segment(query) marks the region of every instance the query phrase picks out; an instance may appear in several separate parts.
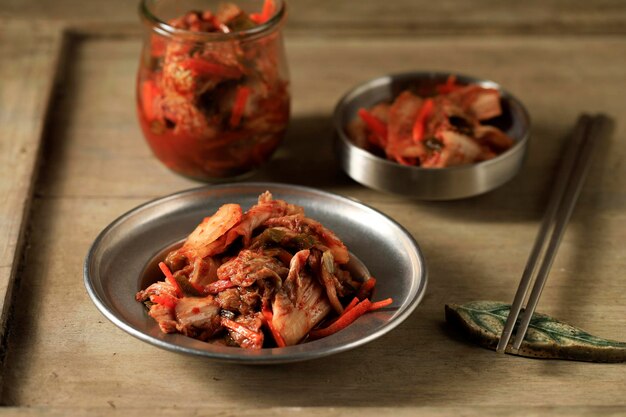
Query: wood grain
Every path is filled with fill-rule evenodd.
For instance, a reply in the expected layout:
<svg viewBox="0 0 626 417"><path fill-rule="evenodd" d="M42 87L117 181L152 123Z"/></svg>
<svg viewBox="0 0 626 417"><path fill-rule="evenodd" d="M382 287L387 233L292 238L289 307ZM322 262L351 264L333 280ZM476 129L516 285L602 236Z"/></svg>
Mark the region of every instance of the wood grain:
<svg viewBox="0 0 626 417"><path fill-rule="evenodd" d="M336 408L324 407L253 408L255 409L234 407L221 408L217 407L199 409L195 408L161 409L150 410L150 415L156 417L170 417L180 415L234 417L234 416L249 417L283 416L294 417L308 416L315 417L376 417L390 415L397 417L460 417L533 417L544 416L567 417L584 417L597 416L616 417L625 415L624 408L608 406L555 406L541 407L529 405L523 408L508 406L479 406L471 408L463 407L404 407L400 408L384 407L356 407L352 408L340 407ZM117 411L128 417L142 417L146 415L146 408L128 408L118 409L114 402L110 402L107 407L76 408L45 408L41 407L23 408L12 407L0 410L0 414L4 413L16 417L64 417L68 415L79 417L95 417L108 416Z"/></svg>
<svg viewBox="0 0 626 417"><path fill-rule="evenodd" d="M626 120L623 104L626 39L618 36L536 37L502 35L493 37L374 39L365 44L356 37L342 37L331 41L296 35L288 41L294 100L294 117L287 141L272 163L251 179L293 182L353 196L390 215L408 228L423 248L430 271L429 291L414 315L390 334L361 348L317 361L273 367L240 367L165 352L130 337L103 318L90 301L82 285L82 261L96 234L119 214L151 198L198 185L168 172L152 157L139 132L133 108L134 73L140 45L138 38L73 38L66 55L68 65L53 106L42 170L32 215L31 237L9 347L2 400L23 415L59 415L65 410L96 416L115 408L136 416L138 406L165 415L216 413L224 416L238 413L324 415L365 415L383 410L420 415L520 415L528 404L541 406L528 414L584 415L624 413L626 403L622 395L626 380L623 366L532 360L494 354L463 341L443 324L443 303L482 299L511 300L538 225L551 177L572 124L580 110L603 111ZM414 201L371 191L354 183L339 171L332 152L330 114L338 97L352 84L383 73L422 68L449 69L483 76L500 82L527 103L533 119L532 149L525 170L509 184L487 195L460 201L432 203ZM613 141L597 158L557 258L539 309L601 336L626 340L626 309L622 301L626 283L618 278L626 266L622 243L626 238L625 148L619 140L626 132L620 124ZM355 409L351 407L389 407L385 409Z"/></svg>
<svg viewBox="0 0 626 417"><path fill-rule="evenodd" d="M345 0L337 2L313 0L288 1L289 13L287 32L302 32L315 36L331 33L358 33L364 36L387 34L434 34L507 33L563 34L568 33L624 33L626 29L626 5L621 0L529 0L521 2L505 2L494 0L440 0L435 2L422 0L396 0L392 2ZM4 0L0 5L0 17L30 19L55 20L91 31L94 26L100 29L110 28L122 23L138 26L137 7L138 1L116 0L83 2L75 0L58 0L52 3L45 0Z"/></svg>
<svg viewBox="0 0 626 417"><path fill-rule="evenodd" d="M9 316L14 284L18 271L18 262L14 262L21 257L24 235L29 213L33 182L39 154L44 123L62 41L62 35L57 28L43 27L8 22L0 27L0 78L2 85L0 92L0 193L0 275L0 336L4 338L5 325ZM30 33L25 38L23 33Z"/></svg>
<svg viewBox="0 0 626 417"><path fill-rule="evenodd" d="M9 300L15 300L3 362L0 416L102 416L117 412L127 416L222 415L370 416L377 415L455 416L626 415L624 366L533 360L495 354L468 343L444 325L443 303L487 298L510 301L537 230L553 174L573 122L580 111L605 111L619 120L614 139L598 154L548 281L538 309L604 337L626 340L626 282L621 278L626 265L626 165L624 97L626 93L626 4L620 0L533 0L517 2L443 0L435 2L404 0L389 2L350 0L332 3L307 0L289 1L288 46L294 99L293 120L285 143L271 163L249 180L293 182L355 197L394 217L414 235L425 253L430 273L428 293L417 310L405 323L383 338L353 351L311 362L273 367L240 367L172 354L133 339L103 318L90 301L82 284L82 261L96 234L121 213L152 198L199 185L168 172L151 154L141 136L134 115L134 78L141 42L135 1L5 0L0 5L0 262L0 330L7 319ZM446 69L490 78L504 85L527 105L534 121L530 155L522 173L502 188L482 196L460 201L429 203L374 192L351 181L338 168L332 149L330 115L339 96L354 84L385 73L418 69ZM64 67L50 105L50 123L45 124L46 110L61 48ZM42 173L30 205L39 153ZM11 298L14 279L21 285Z"/></svg>

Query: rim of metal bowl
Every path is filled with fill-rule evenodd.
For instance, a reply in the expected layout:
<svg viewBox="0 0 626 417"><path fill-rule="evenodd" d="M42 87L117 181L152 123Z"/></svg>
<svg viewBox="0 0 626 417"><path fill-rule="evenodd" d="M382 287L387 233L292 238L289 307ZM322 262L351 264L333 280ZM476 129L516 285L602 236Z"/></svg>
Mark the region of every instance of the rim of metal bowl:
<svg viewBox="0 0 626 417"><path fill-rule="evenodd" d="M458 81L469 84L475 84L496 89L500 92L502 97L515 104L521 111L523 122L526 127L524 134L512 147L496 157L486 161L463 165L435 169L438 171L445 172L467 170L477 166L488 166L513 156L519 148L525 146L529 139L531 119L529 114L522 102L496 82L463 74L443 71L415 71L390 74L374 78L358 84L342 96L335 108L333 114L333 123L335 131L342 142L362 157L384 165L409 172L418 172L433 171L435 168L427 168L403 165L378 156L354 144L345 131L345 126L342 121L346 104L373 88L390 85L395 81L406 82L421 78L444 79L451 75L455 75Z"/></svg>

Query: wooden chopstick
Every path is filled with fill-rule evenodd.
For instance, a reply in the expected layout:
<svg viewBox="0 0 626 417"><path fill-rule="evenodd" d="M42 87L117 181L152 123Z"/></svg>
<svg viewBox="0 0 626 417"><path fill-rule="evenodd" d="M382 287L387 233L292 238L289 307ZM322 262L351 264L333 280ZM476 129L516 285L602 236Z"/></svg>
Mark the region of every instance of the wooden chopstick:
<svg viewBox="0 0 626 417"><path fill-rule="evenodd" d="M529 257L504 328L497 346L496 351L500 353L504 353L512 335L513 330L517 321L537 266L541 264L532 292L525 309L523 317L517 330L513 350L518 350L525 336L531 319L537 305L557 250L589 169L591 159L597 144L609 136L613 126L612 120L603 114L594 117L584 114L579 117L575 128L571 144L567 149L559 170L553 191L540 229ZM551 231L550 239L546 238Z"/></svg>

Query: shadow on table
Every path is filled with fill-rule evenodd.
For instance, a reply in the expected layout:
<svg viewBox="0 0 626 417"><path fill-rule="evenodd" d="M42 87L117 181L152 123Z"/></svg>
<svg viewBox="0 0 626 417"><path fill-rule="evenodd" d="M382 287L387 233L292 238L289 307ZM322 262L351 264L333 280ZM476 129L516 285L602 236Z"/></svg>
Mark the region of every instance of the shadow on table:
<svg viewBox="0 0 626 417"><path fill-rule="evenodd" d="M548 125L538 125L533 130L528 156L525 164L520 173L510 181L497 189L482 195L461 200L443 201L421 201L376 191L366 195L365 202L380 201L408 204L442 218L452 218L483 223L539 221L546 206L562 151L571 133ZM330 115L295 116L290 123L285 142L270 162L248 180L253 181L270 181L290 183L320 188L340 188L348 186L356 186L355 193L361 195L369 190L351 179L340 169L339 162L333 143L333 129Z"/></svg>
<svg viewBox="0 0 626 417"><path fill-rule="evenodd" d="M290 123L285 140L270 162L248 180L253 181L267 181L289 183L319 188L325 188L351 184L351 180L341 171L338 159L334 150L333 141L333 132L332 123L329 115L312 115L306 116L294 117Z"/></svg>

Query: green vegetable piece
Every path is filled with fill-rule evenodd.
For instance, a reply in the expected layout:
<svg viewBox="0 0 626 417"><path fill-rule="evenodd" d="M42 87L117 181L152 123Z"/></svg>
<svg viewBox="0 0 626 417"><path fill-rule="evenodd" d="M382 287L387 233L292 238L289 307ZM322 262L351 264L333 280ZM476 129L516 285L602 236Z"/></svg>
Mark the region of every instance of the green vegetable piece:
<svg viewBox="0 0 626 417"><path fill-rule="evenodd" d="M184 275L178 274L174 274L174 278L182 291L184 296L199 297L203 297L204 295L194 287Z"/></svg>
<svg viewBox="0 0 626 417"><path fill-rule="evenodd" d="M275 243L279 243L282 241L286 234L285 232L275 228L269 228L264 231L263 234L266 235L268 240L273 242Z"/></svg>
<svg viewBox="0 0 626 417"><path fill-rule="evenodd" d="M300 250L305 249L309 249L313 247L316 243L315 239L311 236L306 234L297 234L297 235L293 237L292 241L295 246Z"/></svg>
<svg viewBox="0 0 626 417"><path fill-rule="evenodd" d="M534 312L528 331L518 351L513 353L510 344L507 348L507 353L528 357L612 363L621 362L626 362L626 343L599 338L577 328L546 315ZM501 333L505 325L511 306L502 302L490 301L476 301L461 305L451 304L445 306L445 316L448 323L461 330L469 339L486 348L495 350Z"/></svg>
<svg viewBox="0 0 626 417"><path fill-rule="evenodd" d="M295 248L299 250L305 249L309 249L314 246L316 242L314 238L306 234L301 234L286 230L282 230L277 228L268 228L255 238L250 248L255 249L261 247L265 247L273 245L277 245Z"/></svg>
<svg viewBox="0 0 626 417"><path fill-rule="evenodd" d="M285 236L285 232L281 230L273 228L268 228L263 231L260 235L255 238L250 248L253 249L265 247L272 244L278 244L282 241Z"/></svg>
<svg viewBox="0 0 626 417"><path fill-rule="evenodd" d="M242 12L233 18L227 25L231 31L241 31L245 30L250 29L256 26L256 25L250 18L246 13Z"/></svg>

